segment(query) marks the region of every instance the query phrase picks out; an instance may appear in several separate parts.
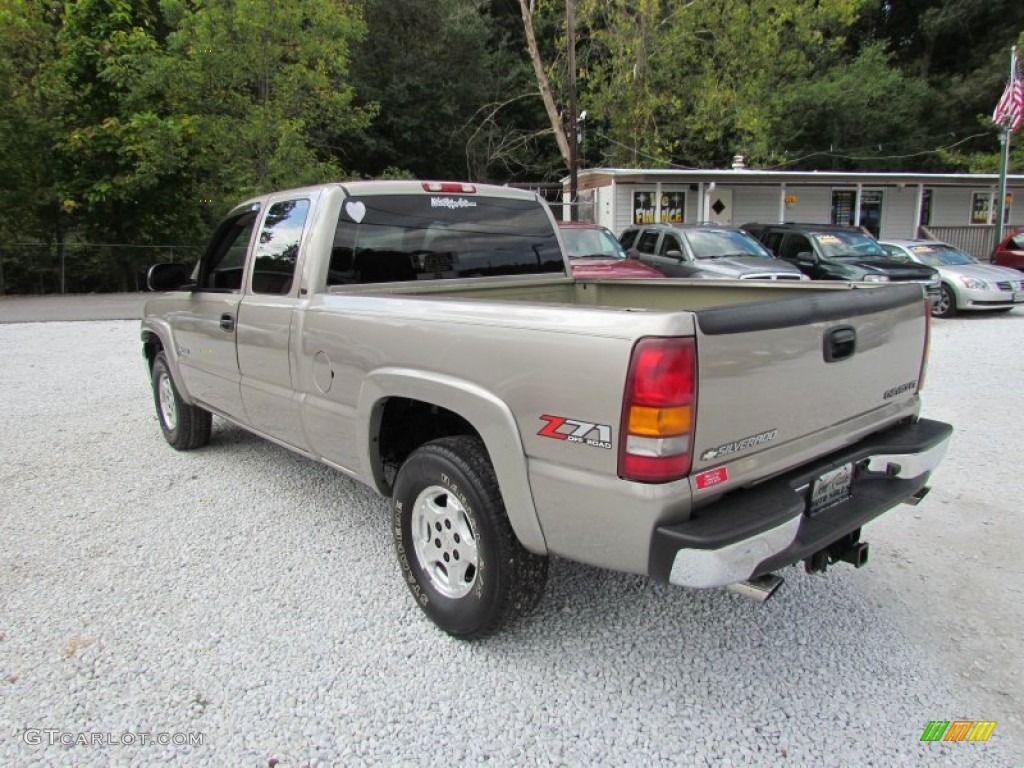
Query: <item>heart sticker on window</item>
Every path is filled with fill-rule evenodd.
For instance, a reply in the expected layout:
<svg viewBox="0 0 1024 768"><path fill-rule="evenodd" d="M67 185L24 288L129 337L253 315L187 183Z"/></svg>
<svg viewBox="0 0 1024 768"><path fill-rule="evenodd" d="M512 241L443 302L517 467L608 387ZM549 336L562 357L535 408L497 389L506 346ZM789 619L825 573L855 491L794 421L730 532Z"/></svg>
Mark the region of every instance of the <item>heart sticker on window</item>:
<svg viewBox="0 0 1024 768"><path fill-rule="evenodd" d="M345 206L345 210L348 215L354 222L359 223L363 220L366 212L366 207L364 203L360 201L353 202L346 202Z"/></svg>

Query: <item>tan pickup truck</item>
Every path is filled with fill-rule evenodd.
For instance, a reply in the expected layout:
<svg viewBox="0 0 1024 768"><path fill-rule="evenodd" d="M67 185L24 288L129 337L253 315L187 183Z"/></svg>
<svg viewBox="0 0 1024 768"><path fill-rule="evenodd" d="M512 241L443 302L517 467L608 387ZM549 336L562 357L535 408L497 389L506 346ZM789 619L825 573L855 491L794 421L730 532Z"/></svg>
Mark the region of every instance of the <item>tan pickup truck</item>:
<svg viewBox="0 0 1024 768"><path fill-rule="evenodd" d="M466 639L488 635L537 604L552 555L696 588L729 586L766 599L782 580L773 571L802 561L812 571L842 560L861 566L868 558L860 527L897 504L921 500L952 432L949 424L918 418L928 343L929 311L920 285L882 287L842 283L572 279L549 208L533 194L501 187L444 182L358 182L329 184L263 196L236 207L220 225L198 265L163 264L153 267L141 336L161 430L172 447L192 450L208 443L213 414L350 475L392 500L394 541L402 575L423 611L443 630Z"/></svg>

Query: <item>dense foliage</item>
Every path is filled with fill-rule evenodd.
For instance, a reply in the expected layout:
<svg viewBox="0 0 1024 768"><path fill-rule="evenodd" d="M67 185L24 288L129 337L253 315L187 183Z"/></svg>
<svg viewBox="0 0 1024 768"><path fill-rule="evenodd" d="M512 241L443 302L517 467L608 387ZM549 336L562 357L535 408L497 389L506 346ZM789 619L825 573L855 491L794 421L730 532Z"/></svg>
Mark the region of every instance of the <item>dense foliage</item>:
<svg viewBox="0 0 1024 768"><path fill-rule="evenodd" d="M541 182L560 179L567 171L549 115L561 114L561 129L572 130L576 117L567 113L565 0L0 0L0 292L136 289L145 265L161 258L193 258L215 219L246 194L329 179L387 177L468 178L483 181ZM1024 2L1011 0L576 0L577 72L583 161L585 165L723 167L739 152L755 167L890 170L992 171L998 162L998 135L989 118L1007 75L1009 50L1024 30ZM527 49L523 14L527 12L556 109L545 111ZM1024 154L1016 150L1012 167L1019 172Z"/></svg>

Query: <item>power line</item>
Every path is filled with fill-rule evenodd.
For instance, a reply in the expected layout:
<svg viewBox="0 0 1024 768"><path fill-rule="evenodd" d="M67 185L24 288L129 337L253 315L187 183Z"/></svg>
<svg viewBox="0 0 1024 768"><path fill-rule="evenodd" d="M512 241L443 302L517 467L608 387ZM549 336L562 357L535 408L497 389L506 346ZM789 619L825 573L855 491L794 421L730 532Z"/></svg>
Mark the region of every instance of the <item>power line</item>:
<svg viewBox="0 0 1024 768"><path fill-rule="evenodd" d="M703 170L699 167L683 165L648 154L635 147L624 144L592 128L593 133L607 142L634 153L647 159L680 170Z"/></svg>
<svg viewBox="0 0 1024 768"><path fill-rule="evenodd" d="M767 170L772 170L794 164L810 158L823 156L840 159L860 161L881 160L909 159L926 155L935 154L952 149L973 139L990 135L989 131L972 135L946 146L935 149L926 150L900 155L873 155L867 156L847 155L838 153L821 151L812 153L768 167Z"/></svg>
<svg viewBox="0 0 1024 768"><path fill-rule="evenodd" d="M814 157L826 157L856 161L893 160L910 159L951 150L971 140L982 137L989 136L991 132L981 132L966 137L946 146L904 154L884 155L857 155L838 153L831 151L820 151L814 152L770 166L766 166L763 170L774 170L798 163ZM594 129L594 134L609 143L637 154L650 161L676 169L683 170L704 170L704 168L676 163L647 153L618 141Z"/></svg>

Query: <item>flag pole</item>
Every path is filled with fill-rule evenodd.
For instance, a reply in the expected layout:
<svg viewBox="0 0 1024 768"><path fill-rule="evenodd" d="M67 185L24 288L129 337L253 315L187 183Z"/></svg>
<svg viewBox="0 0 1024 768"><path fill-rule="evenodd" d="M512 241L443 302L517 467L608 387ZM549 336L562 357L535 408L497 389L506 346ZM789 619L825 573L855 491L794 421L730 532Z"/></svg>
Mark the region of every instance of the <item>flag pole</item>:
<svg viewBox="0 0 1024 768"><path fill-rule="evenodd" d="M997 209L998 213L996 235L996 245L1003 240L1005 215L1007 178L1011 139L1010 118L1007 114L1002 123L1002 134L1000 138L1002 151L1000 165L999 187L998 198L999 204ZM1009 84L1013 84L1015 75L1015 65L1017 53L1017 48L1015 44L1011 49L1010 72Z"/></svg>
<svg viewBox="0 0 1024 768"><path fill-rule="evenodd" d="M1003 240L1006 203L1008 166L1011 140L1011 132L1007 126L1003 126L1000 141L1002 148L1000 167L998 201L999 199L996 239L996 245Z"/></svg>

